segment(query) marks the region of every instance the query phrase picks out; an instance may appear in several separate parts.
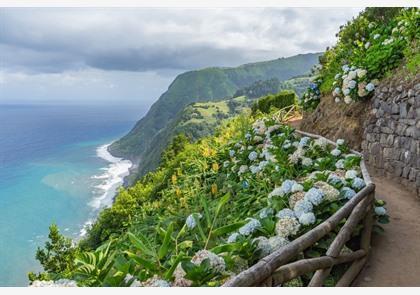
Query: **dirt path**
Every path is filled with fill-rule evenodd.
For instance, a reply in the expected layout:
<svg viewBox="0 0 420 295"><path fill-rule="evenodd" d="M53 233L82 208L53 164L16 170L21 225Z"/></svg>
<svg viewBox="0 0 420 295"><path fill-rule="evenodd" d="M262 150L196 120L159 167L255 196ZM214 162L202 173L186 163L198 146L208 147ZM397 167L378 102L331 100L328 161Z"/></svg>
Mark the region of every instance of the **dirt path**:
<svg viewBox="0 0 420 295"><path fill-rule="evenodd" d="M374 235L372 242L372 252L366 265L354 283L354 286L368 287L391 286L420 286L420 200L416 198L416 195L405 190L402 185L382 177L373 177L376 187L376 198L382 199L387 202L387 207L390 217L390 223L382 227L385 229L384 235Z"/></svg>

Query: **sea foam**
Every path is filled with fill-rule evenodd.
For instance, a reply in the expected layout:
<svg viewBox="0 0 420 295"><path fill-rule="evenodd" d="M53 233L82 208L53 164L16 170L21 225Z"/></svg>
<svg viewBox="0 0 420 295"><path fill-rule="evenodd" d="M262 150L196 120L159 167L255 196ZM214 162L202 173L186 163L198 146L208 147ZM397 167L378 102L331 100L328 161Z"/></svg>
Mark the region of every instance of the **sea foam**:
<svg viewBox="0 0 420 295"><path fill-rule="evenodd" d="M94 186L96 196L89 204L93 209L96 214L100 211L98 210L111 206L115 195L118 189L123 183L125 177L129 175L130 169L132 166L132 162L124 159L112 156L108 151L108 148L112 143L100 146L99 146L96 151L97 156L110 163L107 167L101 169L103 173L99 175L93 175L91 179L102 180L98 185ZM80 236L82 237L87 234L87 229L92 225L94 221L93 219L89 219L84 225L80 232Z"/></svg>

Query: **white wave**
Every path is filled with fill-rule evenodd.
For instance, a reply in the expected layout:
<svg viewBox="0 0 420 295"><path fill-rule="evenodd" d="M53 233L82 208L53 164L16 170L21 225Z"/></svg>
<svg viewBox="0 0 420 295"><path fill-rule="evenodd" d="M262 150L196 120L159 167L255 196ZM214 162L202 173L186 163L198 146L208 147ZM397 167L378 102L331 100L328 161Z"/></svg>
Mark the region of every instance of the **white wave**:
<svg viewBox="0 0 420 295"><path fill-rule="evenodd" d="M118 189L123 183L125 177L129 175L130 169L132 166L132 162L121 158L114 157L108 152L108 148L112 143L98 147L96 151L97 156L105 160L110 163L106 168L101 168L104 173L92 176L91 179L102 180L102 182L94 187L94 194L97 195L89 204L93 209L96 214L100 209L112 206L114 197ZM83 226L80 232L80 236L82 237L87 234L87 229L92 225L94 221L93 219L89 219Z"/></svg>

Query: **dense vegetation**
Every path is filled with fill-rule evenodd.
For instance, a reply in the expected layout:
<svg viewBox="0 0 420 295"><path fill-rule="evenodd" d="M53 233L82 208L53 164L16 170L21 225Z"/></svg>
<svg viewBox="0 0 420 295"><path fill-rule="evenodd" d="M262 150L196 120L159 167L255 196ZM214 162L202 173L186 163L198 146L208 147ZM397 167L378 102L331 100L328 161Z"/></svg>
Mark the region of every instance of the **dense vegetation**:
<svg viewBox="0 0 420 295"><path fill-rule="evenodd" d="M342 27L337 35L338 41L334 47L328 49L320 60L321 67L316 76L320 93L324 95L332 93L338 103L343 101L347 104L363 99L368 99L373 93L374 88L383 77L390 75L395 68L404 65L414 73L418 72L420 65L419 39L420 35L420 12L418 8L367 8L357 17ZM320 99L320 95L313 95L313 87L311 87L302 102L304 109L311 110L316 106Z"/></svg>
<svg viewBox="0 0 420 295"><path fill-rule="evenodd" d="M271 79L263 81L257 81L250 85L244 88L240 89L235 92L234 97L241 96L246 96L249 98L258 98L270 94L275 94L282 90L294 90L299 97L304 92L309 85L310 80L310 76L303 76L301 77L297 77L284 81L280 81L276 78Z"/></svg>
<svg viewBox="0 0 420 295"><path fill-rule="evenodd" d="M361 158L351 154L342 140L335 149L323 141L297 136L290 127L277 124L273 116L256 111L255 116L241 115L224 123L213 136L207 137L195 143L189 143L184 136L177 136L164 154L161 166L154 172L149 173L133 186L120 192L112 208L104 210L89 234L89 238L76 247L69 247L62 238L54 238L46 248L55 250L48 253L48 259L39 260L46 266L47 272L39 275L31 274L30 279L71 279L84 286L164 286L168 285L187 286L217 286L233 275L245 269L263 257L311 229L332 214L365 186L358 167ZM336 236L334 231L327 238L303 253L304 257L315 257L325 253L328 241ZM388 221L383 207L383 203L378 203L377 218L384 222ZM303 286L310 278L302 277L293 282ZM351 250L352 244L351 240L347 246ZM334 282L334 272L329 281Z"/></svg>
<svg viewBox="0 0 420 295"><path fill-rule="evenodd" d="M176 78L165 92L151 108L145 117L141 119L129 133L110 147L112 154L130 159L136 163L139 162L140 175L143 175L157 166L158 162L144 163L149 157L158 158L165 147L165 143L169 142L171 138L161 138L171 133L167 128L187 105L194 102L217 100L231 97L238 89L248 86L258 80L267 80L273 78L283 81L308 72L318 61L319 54L304 54L286 58L281 58L274 60L243 65L235 68L210 68L183 73Z"/></svg>

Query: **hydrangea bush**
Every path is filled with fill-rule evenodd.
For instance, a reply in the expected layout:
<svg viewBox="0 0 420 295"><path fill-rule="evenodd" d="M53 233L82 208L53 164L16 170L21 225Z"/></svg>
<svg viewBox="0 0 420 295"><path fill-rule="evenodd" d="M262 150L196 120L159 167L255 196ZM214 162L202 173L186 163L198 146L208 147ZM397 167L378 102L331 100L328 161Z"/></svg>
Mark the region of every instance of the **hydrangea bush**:
<svg viewBox="0 0 420 295"><path fill-rule="evenodd" d="M317 76L320 81L319 88L322 95L332 94L336 102L348 104L370 98L380 80L403 63L414 73L418 71L420 56L419 45L418 41L420 36L420 13L418 7L406 8L371 8L366 9L355 18L340 28L337 36L339 41L332 47L327 49L325 53L320 59L321 66Z"/></svg>

